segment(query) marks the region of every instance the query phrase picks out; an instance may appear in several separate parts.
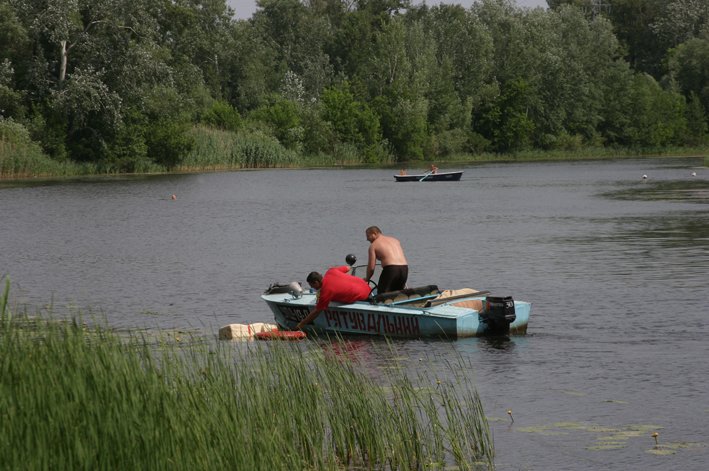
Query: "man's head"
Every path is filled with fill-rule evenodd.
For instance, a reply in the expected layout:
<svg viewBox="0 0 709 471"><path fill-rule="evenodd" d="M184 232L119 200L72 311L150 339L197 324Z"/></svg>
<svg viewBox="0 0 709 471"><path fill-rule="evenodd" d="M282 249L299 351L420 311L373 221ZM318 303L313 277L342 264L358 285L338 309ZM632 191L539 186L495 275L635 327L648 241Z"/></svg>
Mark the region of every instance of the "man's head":
<svg viewBox="0 0 709 471"><path fill-rule="evenodd" d="M381 234L381 230L376 226L370 226L365 230L367 240L371 243Z"/></svg>
<svg viewBox="0 0 709 471"><path fill-rule="evenodd" d="M306 280L312 288L318 290L321 288L322 284L322 280L323 278L321 274L317 272L313 271L308 275Z"/></svg>

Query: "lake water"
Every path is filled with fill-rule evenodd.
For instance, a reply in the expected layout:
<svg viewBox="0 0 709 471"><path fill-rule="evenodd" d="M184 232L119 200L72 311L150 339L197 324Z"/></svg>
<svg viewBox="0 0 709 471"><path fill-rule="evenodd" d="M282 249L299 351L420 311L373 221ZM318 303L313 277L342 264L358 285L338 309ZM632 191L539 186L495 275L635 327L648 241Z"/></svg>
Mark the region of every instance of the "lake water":
<svg viewBox="0 0 709 471"><path fill-rule="evenodd" d="M366 261L365 227L375 224L401 240L410 263L409 285L437 284L444 288L472 287L534 303L528 334L504 340L396 341L396 359L387 358L376 343L360 339L350 342L373 372L396 361L413 372L423 359L440 367L445 382L445 362L461 356L476 366L468 374L474 377L494 434L498 470L576 470L607 469L706 470L709 462L709 174L700 159L654 159L604 162L492 164L467 166L461 182L395 183L392 170L278 170L131 178L93 179L25 184L0 183L0 276L11 276L13 301L42 309L51 303L55 312L97 312L118 329L152 328L185 330L213 337L223 324L273 320L259 296L271 282L305 281L306 273L342 263L349 252ZM657 449L650 433L659 432Z"/></svg>

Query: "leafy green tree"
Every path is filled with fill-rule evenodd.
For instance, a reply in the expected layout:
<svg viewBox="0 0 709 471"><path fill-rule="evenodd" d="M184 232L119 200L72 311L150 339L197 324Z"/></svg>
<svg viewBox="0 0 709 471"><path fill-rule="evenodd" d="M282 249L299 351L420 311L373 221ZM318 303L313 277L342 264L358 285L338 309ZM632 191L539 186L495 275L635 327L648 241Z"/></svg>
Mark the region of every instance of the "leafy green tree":
<svg viewBox="0 0 709 471"><path fill-rule="evenodd" d="M334 12L332 5L323 5L314 1L309 7L298 0L258 0L259 10L254 14L253 25L260 37L267 39L274 66L271 76L279 82L289 70L302 78L309 97L317 97L322 89L331 83L333 72L327 56L324 51L326 47L332 40L331 35L332 29L329 16L320 14Z"/></svg>
<svg viewBox="0 0 709 471"><path fill-rule="evenodd" d="M663 14L658 17L650 27L660 39L665 49L669 49L694 38L699 38L709 25L709 2L702 0L673 0L666 3Z"/></svg>
<svg viewBox="0 0 709 471"><path fill-rule="evenodd" d="M365 103L356 100L350 91L348 82L328 89L323 93L321 101L321 117L330 124L338 141L352 144L361 149L378 145L382 140L379 119L375 112Z"/></svg>
<svg viewBox="0 0 709 471"><path fill-rule="evenodd" d="M407 0L352 0L347 3L347 14L338 19L338 28L334 31L332 41L327 52L333 59L336 73L340 73L351 79L357 79L361 74L360 69L367 64L373 52L375 45L375 36L384 30L390 22L412 8L411 2Z"/></svg>
<svg viewBox="0 0 709 471"><path fill-rule="evenodd" d="M4 0L0 2L0 63L2 63L2 71L0 71L0 78L6 87L14 89L15 75L15 70L18 66L22 67L27 58L31 57L30 42L27 28L23 24L16 11L8 2ZM6 114L9 108L5 108Z"/></svg>
<svg viewBox="0 0 709 471"><path fill-rule="evenodd" d="M663 16L667 0L608 0L611 7L608 15L613 24L616 35L627 50L626 58L634 70L649 73L658 79L662 74L662 59L666 50L660 39L650 26Z"/></svg>
<svg viewBox="0 0 709 471"><path fill-rule="evenodd" d="M278 82L282 77L283 71L278 67L275 56L271 52L271 46L267 37L263 37L251 22L240 21L232 28L232 34L234 46L223 69L226 76L227 85L224 91L224 96L242 114L266 104L269 96L278 86ZM279 71L277 76L275 70Z"/></svg>
<svg viewBox="0 0 709 471"><path fill-rule="evenodd" d="M14 70L9 59L5 59L0 64L0 119L7 118L23 118L25 114L25 108L23 105L23 98L22 93L13 88L13 80Z"/></svg>
<svg viewBox="0 0 709 471"><path fill-rule="evenodd" d="M687 106L686 116L687 124L687 143L690 145L701 145L706 143L709 130L709 126L707 122L706 110L705 109L696 93L691 92Z"/></svg>
<svg viewBox="0 0 709 471"><path fill-rule="evenodd" d="M376 35L371 55L365 67L360 69L361 81L368 84L368 93L373 107L381 118L383 136L389 143L398 159L422 159L428 142L428 94L436 66L434 46L420 21L408 23L405 18L398 17L393 19Z"/></svg>
<svg viewBox="0 0 709 471"><path fill-rule="evenodd" d="M631 105L628 111L630 122L626 129L628 144L633 147L646 148L658 148L664 146L680 144L680 139L686 134L685 102L682 96L672 91L663 90L657 82L650 76L646 74L637 74L633 82L633 86L631 90Z"/></svg>
<svg viewBox="0 0 709 471"><path fill-rule="evenodd" d="M631 142L627 135L626 130L630 127L632 118L630 114L632 103L633 72L627 62L620 61L601 72L601 93L600 120L596 128L602 138L603 144L616 147L630 146Z"/></svg>
<svg viewBox="0 0 709 471"><path fill-rule="evenodd" d="M185 105L187 98L180 95L179 91L171 87L162 87L158 86L153 89L150 94L146 96L146 101L143 113L146 119L142 127L148 156L151 161L169 168L173 168L179 165L191 150L194 144L194 139L188 132L191 126L191 116L189 110Z"/></svg>
<svg viewBox="0 0 709 471"><path fill-rule="evenodd" d="M52 106L63 115L67 117L67 127L73 159L86 161L95 160L97 154L101 156L106 146L110 131L121 123L121 99L116 93L111 91L103 80L102 74L91 69L84 70L76 68L69 76L62 88L55 91L52 97Z"/></svg>
<svg viewBox="0 0 709 471"><path fill-rule="evenodd" d="M181 0L169 1L149 0L157 3L158 10L153 12L153 17L157 22L157 31L162 33L158 43L170 50L170 65L187 73L174 76L179 86L184 87L184 92L191 92L193 87L206 86L212 96L219 98L223 95L223 88L228 85L222 77L222 67L227 60L234 43L231 33L232 12L226 5L225 0ZM184 84L179 84L181 77L187 78Z"/></svg>
<svg viewBox="0 0 709 471"><path fill-rule="evenodd" d="M684 95L689 97L693 94L698 98L705 110L709 110L709 37L705 38L694 38L689 40L670 51L668 58L668 67L671 79L675 82Z"/></svg>
<svg viewBox="0 0 709 471"><path fill-rule="evenodd" d="M262 106L250 113L250 118L267 123L270 127L272 133L279 141L286 149L297 150L301 148L304 136L304 130L300 115L300 108L299 104L293 101L285 99L279 95L273 94L269 104Z"/></svg>
<svg viewBox="0 0 709 471"><path fill-rule="evenodd" d="M450 68L448 72L452 75L448 78L443 78L442 74L438 74L438 78L451 83L462 103L469 97L475 97L483 84L491 78L495 62L493 38L491 32L478 15L466 11L462 6L442 4L430 9L429 13L423 18L426 30L431 42L436 45L435 52L437 66L444 69Z"/></svg>
<svg viewBox="0 0 709 471"><path fill-rule="evenodd" d="M484 137L492 142L495 150L499 152L514 152L530 147L535 129L535 125L528 114L529 104L533 97L527 83L522 78L508 81L504 83L497 98L493 101L488 101L480 108L474 111L473 129Z"/></svg>
<svg viewBox="0 0 709 471"><path fill-rule="evenodd" d="M123 124L116 130L115 137L109 144L104 158L100 163L102 170L110 173L119 172L147 172L155 167L155 162L148 157L148 145L146 136L149 132L147 116L134 109L125 110ZM158 145L154 140L153 146Z"/></svg>
<svg viewBox="0 0 709 471"><path fill-rule="evenodd" d="M214 127L225 130L234 131L238 130L241 126L241 115L230 104L223 101L214 101L210 107L201 115L201 121Z"/></svg>

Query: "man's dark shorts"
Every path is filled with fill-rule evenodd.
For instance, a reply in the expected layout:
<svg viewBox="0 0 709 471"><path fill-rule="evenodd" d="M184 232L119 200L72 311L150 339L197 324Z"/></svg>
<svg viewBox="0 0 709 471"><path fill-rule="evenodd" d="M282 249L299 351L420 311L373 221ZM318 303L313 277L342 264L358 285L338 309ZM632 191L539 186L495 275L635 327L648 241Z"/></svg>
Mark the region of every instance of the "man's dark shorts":
<svg viewBox="0 0 709 471"><path fill-rule="evenodd" d="M382 269L377 288L377 293L382 293L404 289L405 287L408 276L408 265L388 265Z"/></svg>

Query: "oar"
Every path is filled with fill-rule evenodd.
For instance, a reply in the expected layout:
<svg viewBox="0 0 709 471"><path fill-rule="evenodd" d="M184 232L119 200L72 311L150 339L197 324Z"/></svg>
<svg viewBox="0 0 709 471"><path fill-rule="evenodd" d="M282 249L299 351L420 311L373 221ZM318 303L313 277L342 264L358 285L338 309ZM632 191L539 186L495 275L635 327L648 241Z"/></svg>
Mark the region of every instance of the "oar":
<svg viewBox="0 0 709 471"><path fill-rule="evenodd" d="M432 174L433 174L433 171L430 171L428 172L418 181L421 182L426 178Z"/></svg>

